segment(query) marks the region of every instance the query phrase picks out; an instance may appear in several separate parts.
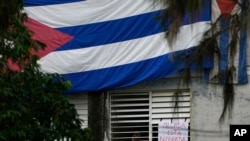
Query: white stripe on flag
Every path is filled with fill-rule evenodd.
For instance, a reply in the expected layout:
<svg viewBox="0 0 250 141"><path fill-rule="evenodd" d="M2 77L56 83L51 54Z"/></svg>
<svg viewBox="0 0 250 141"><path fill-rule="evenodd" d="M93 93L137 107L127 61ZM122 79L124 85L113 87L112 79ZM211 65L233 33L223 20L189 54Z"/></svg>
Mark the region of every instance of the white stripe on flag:
<svg viewBox="0 0 250 141"><path fill-rule="evenodd" d="M143 14L149 12L156 11L162 9L161 6L153 5L152 1L142 0L110 0L98 1L88 0L88 1L69 3L65 4L49 5L43 6L25 7L24 9L28 16L44 24L53 28L57 28L71 26L86 24L94 23L113 20L136 15ZM71 20L64 20L69 19Z"/></svg>
<svg viewBox="0 0 250 141"><path fill-rule="evenodd" d="M199 22L191 25L188 25L181 27L177 42L174 43L172 49L168 46L167 42L164 38L164 33L161 33L142 38L116 43L86 48L71 50L63 51L59 51L53 52L40 59L38 63L41 65L42 71L52 73L56 73L63 74L94 70L122 65L137 62L167 54L172 52L181 50L196 46L199 42L202 37L203 33L209 28L208 22Z"/></svg>

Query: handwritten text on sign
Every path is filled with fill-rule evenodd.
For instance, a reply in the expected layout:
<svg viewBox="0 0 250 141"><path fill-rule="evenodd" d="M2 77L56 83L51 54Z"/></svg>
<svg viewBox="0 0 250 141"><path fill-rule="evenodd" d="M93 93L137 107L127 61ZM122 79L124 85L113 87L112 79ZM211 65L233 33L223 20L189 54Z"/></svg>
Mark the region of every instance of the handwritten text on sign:
<svg viewBox="0 0 250 141"><path fill-rule="evenodd" d="M175 121L171 122L170 120L166 121L163 121L159 122L158 127L158 141L188 141L188 122L180 121Z"/></svg>

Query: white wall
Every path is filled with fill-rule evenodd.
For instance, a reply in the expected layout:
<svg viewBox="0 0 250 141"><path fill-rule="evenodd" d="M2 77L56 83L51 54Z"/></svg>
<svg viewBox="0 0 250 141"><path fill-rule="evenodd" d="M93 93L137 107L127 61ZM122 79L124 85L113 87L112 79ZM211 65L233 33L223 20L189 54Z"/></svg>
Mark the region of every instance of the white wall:
<svg viewBox="0 0 250 141"><path fill-rule="evenodd" d="M249 124L250 122L250 84L244 85L240 85L235 87L235 92L236 91L233 111L232 118L225 118L224 124L219 123L219 119L222 111L223 105L222 88L219 86L210 85L202 84L195 81L192 85L193 92L192 105L192 109L191 124L193 131L191 135L192 137L192 141L229 141L229 128L230 124Z"/></svg>

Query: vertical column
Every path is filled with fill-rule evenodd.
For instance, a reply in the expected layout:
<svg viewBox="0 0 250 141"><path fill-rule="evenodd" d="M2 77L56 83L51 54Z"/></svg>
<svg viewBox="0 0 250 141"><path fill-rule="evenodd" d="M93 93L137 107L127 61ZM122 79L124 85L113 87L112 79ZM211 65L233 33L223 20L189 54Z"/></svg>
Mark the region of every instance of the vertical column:
<svg viewBox="0 0 250 141"><path fill-rule="evenodd" d="M104 139L104 134L106 125L105 122L105 111L106 111L105 107L105 103L106 97L104 92L99 91L97 92L90 92L88 95L88 107L89 105L88 114L88 126L92 131L92 137L93 141L103 141Z"/></svg>

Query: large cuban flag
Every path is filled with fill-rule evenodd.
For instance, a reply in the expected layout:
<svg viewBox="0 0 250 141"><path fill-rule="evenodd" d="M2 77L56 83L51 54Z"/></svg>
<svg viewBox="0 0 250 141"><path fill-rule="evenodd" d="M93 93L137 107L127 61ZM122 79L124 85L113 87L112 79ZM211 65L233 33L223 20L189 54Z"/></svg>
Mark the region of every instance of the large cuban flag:
<svg viewBox="0 0 250 141"><path fill-rule="evenodd" d="M180 59L175 60L171 57L173 53L177 53L185 58L201 40L203 34L209 27L209 23L211 19L210 0L204 6L200 15L195 22L189 23L189 17L185 18L176 41L170 46L165 38L165 34L157 18L163 10L161 6L153 3L153 0L56 0L25 0L24 4L25 6L24 10L28 15L29 19L26 26L35 33L33 38L44 42L47 46L46 50L40 51L41 58L38 63L41 65L41 71L48 73L58 73L63 75L65 79L70 80L73 86L69 93L84 92L113 89L133 85L143 81L157 79L174 75L185 67L184 61ZM203 67L211 67L210 63Z"/></svg>

